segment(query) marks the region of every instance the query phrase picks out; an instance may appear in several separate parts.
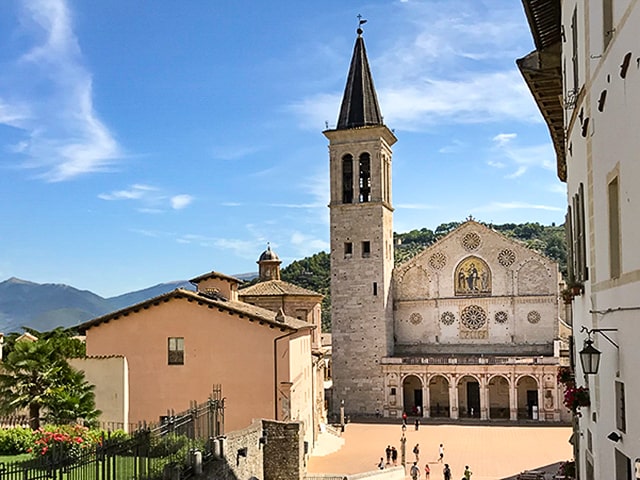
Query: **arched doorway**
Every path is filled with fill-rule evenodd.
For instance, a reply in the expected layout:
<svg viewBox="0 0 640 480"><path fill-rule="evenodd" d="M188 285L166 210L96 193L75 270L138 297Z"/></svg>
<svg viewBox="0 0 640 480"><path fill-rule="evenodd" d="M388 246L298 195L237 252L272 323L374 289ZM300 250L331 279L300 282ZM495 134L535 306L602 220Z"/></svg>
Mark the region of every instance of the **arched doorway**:
<svg viewBox="0 0 640 480"><path fill-rule="evenodd" d="M488 385L489 405L489 419L510 419L510 413L509 382L507 378L501 375L498 375L491 378Z"/></svg>
<svg viewBox="0 0 640 480"><path fill-rule="evenodd" d="M418 415L418 411L422 412L423 408L423 398L422 381L416 375L408 375L403 381L403 410L409 415Z"/></svg>
<svg viewBox="0 0 640 480"><path fill-rule="evenodd" d="M539 420L538 385L537 381L529 375L525 375L517 380L516 386L517 396L518 419L530 419Z"/></svg>
<svg viewBox="0 0 640 480"><path fill-rule="evenodd" d="M480 418L480 386L478 381L474 376L467 375L460 378L457 385L458 399L458 410L461 418Z"/></svg>
<svg viewBox="0 0 640 480"><path fill-rule="evenodd" d="M450 417L449 391L449 382L447 378L441 375L434 375L429 381L429 399L430 417Z"/></svg>

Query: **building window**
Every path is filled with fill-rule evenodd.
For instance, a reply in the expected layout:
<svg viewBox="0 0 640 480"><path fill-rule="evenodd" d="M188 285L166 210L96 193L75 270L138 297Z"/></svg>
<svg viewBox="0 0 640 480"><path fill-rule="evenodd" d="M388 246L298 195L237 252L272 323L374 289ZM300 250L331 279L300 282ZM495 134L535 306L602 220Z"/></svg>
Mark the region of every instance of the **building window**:
<svg viewBox="0 0 640 480"><path fill-rule="evenodd" d="M350 155L345 155L342 160L342 185L343 203L353 203L353 157Z"/></svg>
<svg viewBox="0 0 640 480"><path fill-rule="evenodd" d="M345 242L344 245L344 252L345 258L348 258L352 256L353 252L353 244L350 242Z"/></svg>
<svg viewBox="0 0 640 480"><path fill-rule="evenodd" d="M395 396L396 394L396 389L395 387L391 387L390 390L390 395Z"/></svg>
<svg viewBox="0 0 640 480"><path fill-rule="evenodd" d="M370 245L370 241L365 241L363 242L362 243L362 257L364 258L368 258L370 255L371 249Z"/></svg>
<svg viewBox="0 0 640 480"><path fill-rule="evenodd" d="M377 282L373 282L373 295L376 296L377 296L378 292L378 287Z"/></svg>
<svg viewBox="0 0 640 480"><path fill-rule="evenodd" d="M571 20L572 47L571 54L572 67L573 79L573 90L574 96L578 94L579 81L578 80L578 66L579 62L578 57L578 43L577 6L573 12Z"/></svg>
<svg viewBox="0 0 640 480"><path fill-rule="evenodd" d="M168 337L168 365L184 365L184 337Z"/></svg>
<svg viewBox="0 0 640 480"><path fill-rule="evenodd" d="M626 409L625 400L624 383L619 381L615 381L616 418L616 425L617 429L623 432L626 432Z"/></svg>
<svg viewBox="0 0 640 480"><path fill-rule="evenodd" d="M621 271L621 259L620 236L620 223L619 200L619 188L618 177L616 176L609 182L608 187L609 238L609 254L610 278L619 278Z"/></svg>
<svg viewBox="0 0 640 480"><path fill-rule="evenodd" d="M359 158L359 202L364 203L371 201L371 178L370 155L367 153L362 153Z"/></svg>
<svg viewBox="0 0 640 480"><path fill-rule="evenodd" d="M603 0L603 43L604 47L603 50L606 49L612 38L613 34L613 0Z"/></svg>

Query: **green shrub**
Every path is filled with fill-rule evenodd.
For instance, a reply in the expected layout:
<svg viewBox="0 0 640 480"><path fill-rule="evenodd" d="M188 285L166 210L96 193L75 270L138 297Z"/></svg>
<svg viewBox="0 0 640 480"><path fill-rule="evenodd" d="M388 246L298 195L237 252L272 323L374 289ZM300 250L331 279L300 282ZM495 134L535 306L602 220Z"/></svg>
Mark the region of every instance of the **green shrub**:
<svg viewBox="0 0 640 480"><path fill-rule="evenodd" d="M34 433L31 429L23 427L13 427L0 429L0 455L15 455L25 453L33 445L34 439Z"/></svg>

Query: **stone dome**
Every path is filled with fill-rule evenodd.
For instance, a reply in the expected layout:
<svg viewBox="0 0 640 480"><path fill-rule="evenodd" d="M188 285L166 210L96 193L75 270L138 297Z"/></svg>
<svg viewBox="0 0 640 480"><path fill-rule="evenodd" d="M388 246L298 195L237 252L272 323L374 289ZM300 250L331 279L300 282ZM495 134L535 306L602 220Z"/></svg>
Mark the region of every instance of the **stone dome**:
<svg viewBox="0 0 640 480"><path fill-rule="evenodd" d="M260 255L259 262L264 261L276 261L280 260L277 254L271 250L270 246L268 246L266 250Z"/></svg>

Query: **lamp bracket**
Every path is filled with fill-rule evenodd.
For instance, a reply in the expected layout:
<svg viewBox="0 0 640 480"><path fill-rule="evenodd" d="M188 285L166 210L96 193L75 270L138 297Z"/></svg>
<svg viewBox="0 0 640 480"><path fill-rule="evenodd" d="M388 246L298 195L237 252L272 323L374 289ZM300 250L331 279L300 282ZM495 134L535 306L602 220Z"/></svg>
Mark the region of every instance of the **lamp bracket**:
<svg viewBox="0 0 640 480"><path fill-rule="evenodd" d="M619 350L619 345L612 340L605 332L616 332L619 330L616 328L599 328L589 329L583 325L580 330L580 332L586 332L590 341L593 333L599 333L615 347Z"/></svg>

